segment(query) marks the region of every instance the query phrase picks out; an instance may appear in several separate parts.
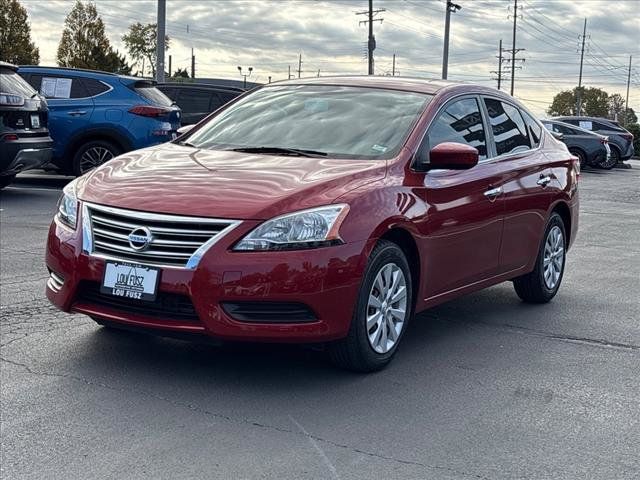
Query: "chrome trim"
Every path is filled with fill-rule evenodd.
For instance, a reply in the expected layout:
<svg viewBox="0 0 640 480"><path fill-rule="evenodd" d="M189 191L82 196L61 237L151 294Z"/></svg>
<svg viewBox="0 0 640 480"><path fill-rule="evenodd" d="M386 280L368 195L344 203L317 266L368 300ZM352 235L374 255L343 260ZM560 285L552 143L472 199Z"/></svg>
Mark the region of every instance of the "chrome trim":
<svg viewBox="0 0 640 480"><path fill-rule="evenodd" d="M232 230L239 225L242 221L216 218L184 216L169 214L163 214L139 211L106 206L87 202L82 202L83 228L83 251L92 257L120 261L133 261L125 255L134 255L140 257L149 257L149 262L145 258L133 260L145 265L167 268L187 269L191 270L195 269L205 252ZM184 223L186 227L191 223L207 224L220 226L220 230L207 230L185 229L165 227L148 227L154 233L164 235L202 236L203 242L162 239L153 238L152 247L176 247L180 246L197 248L193 253L161 250L151 251L139 251L126 246L110 244L94 238L94 233L100 236L122 241L127 241L127 235L103 230L102 225L108 224L118 226L122 228L138 228L144 226L144 221L155 222ZM100 212L115 215L122 218L114 220L104 218L100 216ZM178 261L185 261L184 265L179 265L162 262L162 258ZM112 249L110 253L94 252L96 246ZM125 257L119 257L116 252L121 252ZM153 261L155 256L158 261Z"/></svg>
<svg viewBox="0 0 640 480"><path fill-rule="evenodd" d="M538 181L537 179L537 184L544 187L551 182L552 179L551 178L548 174L547 176L541 177Z"/></svg>
<svg viewBox="0 0 640 480"><path fill-rule="evenodd" d="M64 278L61 276L52 271L50 271L50 276L47 282L47 286L53 291L57 293L61 290L64 284Z"/></svg>
<svg viewBox="0 0 640 480"><path fill-rule="evenodd" d="M501 187L497 187L488 190L484 192L484 196L493 199L503 193L503 188Z"/></svg>

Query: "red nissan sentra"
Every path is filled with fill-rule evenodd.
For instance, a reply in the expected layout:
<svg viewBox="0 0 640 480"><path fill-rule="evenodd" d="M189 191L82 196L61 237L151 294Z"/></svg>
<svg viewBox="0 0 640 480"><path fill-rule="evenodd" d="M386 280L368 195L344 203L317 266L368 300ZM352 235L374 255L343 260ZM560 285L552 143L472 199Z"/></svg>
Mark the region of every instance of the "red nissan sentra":
<svg viewBox="0 0 640 480"><path fill-rule="evenodd" d="M480 86L394 77L326 77L275 83L258 89L223 107L173 142L121 155L67 185L49 233L46 261L50 274L46 295L61 310L82 313L107 326L142 329L163 334L199 334L220 339L277 342L325 342L334 361L352 370L373 371L390 362L413 314L431 306L510 279L518 296L526 302L547 303L557 292L563 276L566 252L577 234L579 164L520 103L500 91Z"/></svg>

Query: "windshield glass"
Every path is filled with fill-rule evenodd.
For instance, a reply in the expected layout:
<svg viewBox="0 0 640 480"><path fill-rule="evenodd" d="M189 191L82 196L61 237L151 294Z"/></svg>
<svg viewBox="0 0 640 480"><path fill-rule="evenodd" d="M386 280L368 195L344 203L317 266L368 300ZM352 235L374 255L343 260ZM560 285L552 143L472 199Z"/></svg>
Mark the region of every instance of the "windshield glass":
<svg viewBox="0 0 640 480"><path fill-rule="evenodd" d="M279 149L319 152L335 158L390 158L400 150L413 125L433 95L400 91L340 86L310 86L276 86L262 88L226 109L189 137L188 142L197 148L220 149L250 148Z"/></svg>

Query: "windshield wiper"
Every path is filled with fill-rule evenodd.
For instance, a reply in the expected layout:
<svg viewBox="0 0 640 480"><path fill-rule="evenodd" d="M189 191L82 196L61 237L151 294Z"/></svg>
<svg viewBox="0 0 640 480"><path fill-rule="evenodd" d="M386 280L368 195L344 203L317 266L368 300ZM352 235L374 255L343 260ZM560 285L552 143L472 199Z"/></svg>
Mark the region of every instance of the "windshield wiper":
<svg viewBox="0 0 640 480"><path fill-rule="evenodd" d="M276 154L287 155L293 155L307 157L326 157L328 154L324 152L306 149L298 149L282 147L275 147L267 146L253 147L244 147L232 148L228 150L239 152L254 153Z"/></svg>
<svg viewBox="0 0 640 480"><path fill-rule="evenodd" d="M198 148L197 146L193 144L186 141L180 141L176 143L180 144L178 145L185 146L194 148Z"/></svg>

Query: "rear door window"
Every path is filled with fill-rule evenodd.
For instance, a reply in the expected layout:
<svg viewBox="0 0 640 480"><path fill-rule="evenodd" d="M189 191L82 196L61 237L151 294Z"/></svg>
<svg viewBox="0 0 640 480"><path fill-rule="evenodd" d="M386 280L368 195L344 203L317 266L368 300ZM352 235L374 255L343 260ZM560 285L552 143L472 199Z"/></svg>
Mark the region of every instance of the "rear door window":
<svg viewBox="0 0 640 480"><path fill-rule="evenodd" d="M30 84L43 96L48 99L63 99L86 98L90 96L87 91L81 78L76 77L36 74L32 74L29 80Z"/></svg>
<svg viewBox="0 0 640 480"><path fill-rule="evenodd" d="M540 142L542 131L542 129L535 119L529 115L526 111L520 110L524 119L529 137L533 148L537 148Z"/></svg>
<svg viewBox="0 0 640 480"><path fill-rule="evenodd" d="M481 113L480 112L478 101L474 98L467 98L450 103L443 112L442 111L431 125L428 134L428 148L431 149L440 143L449 142L455 142L469 145L477 149L481 160L487 158L487 152L486 137Z"/></svg>
<svg viewBox="0 0 640 480"><path fill-rule="evenodd" d="M212 92L206 90L194 89L183 89L178 92L177 103L183 111L183 113L207 113L209 112L212 96Z"/></svg>
<svg viewBox="0 0 640 480"><path fill-rule="evenodd" d="M496 148L497 155L523 152L532 148L532 143L524 120L519 110L511 104L492 98L484 98L488 113Z"/></svg>
<svg viewBox="0 0 640 480"><path fill-rule="evenodd" d="M111 87L100 81L95 79L89 78L83 78L82 80L84 84L88 94L91 97L96 96L109 91Z"/></svg>

